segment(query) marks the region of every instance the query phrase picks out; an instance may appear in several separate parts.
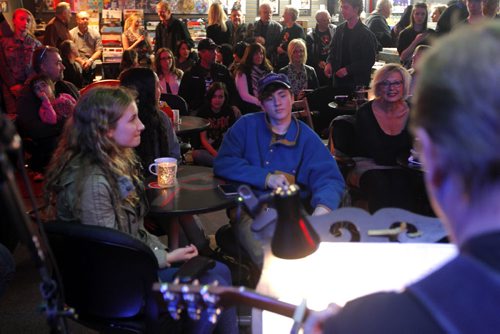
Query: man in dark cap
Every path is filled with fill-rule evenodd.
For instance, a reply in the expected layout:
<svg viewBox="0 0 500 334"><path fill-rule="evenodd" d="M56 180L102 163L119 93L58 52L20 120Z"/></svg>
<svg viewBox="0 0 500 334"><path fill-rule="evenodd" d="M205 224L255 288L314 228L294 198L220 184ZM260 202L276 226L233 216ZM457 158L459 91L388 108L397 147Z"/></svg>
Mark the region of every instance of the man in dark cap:
<svg viewBox="0 0 500 334"><path fill-rule="evenodd" d="M344 182L334 159L314 131L304 123L292 117L293 96L287 76L283 74L270 73L260 80L258 84L259 99L264 111L243 116L231 127L225 135L214 164L214 171L216 175L235 182L250 185L258 196L276 188L297 183L301 188L301 196L313 215L325 214L338 207L344 188ZM263 256L262 247L259 241L255 239L250 229L251 221L246 215L235 227L242 246L249 254L253 262L258 266L262 266Z"/></svg>
<svg viewBox="0 0 500 334"><path fill-rule="evenodd" d="M208 38L200 41L198 47L199 61L188 71L184 74L179 89L179 95L185 99L188 104L190 112L194 112L200 108L204 101L205 93L212 82L223 82L226 86L231 99L230 104L233 105L237 104L239 96L234 83L226 66L215 63L215 50L217 46L212 39Z"/></svg>

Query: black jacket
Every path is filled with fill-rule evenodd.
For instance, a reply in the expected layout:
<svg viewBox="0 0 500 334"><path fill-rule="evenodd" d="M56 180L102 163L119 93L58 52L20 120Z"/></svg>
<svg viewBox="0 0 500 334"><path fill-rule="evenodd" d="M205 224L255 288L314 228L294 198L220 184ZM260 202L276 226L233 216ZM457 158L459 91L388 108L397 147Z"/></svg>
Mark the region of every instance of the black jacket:
<svg viewBox="0 0 500 334"><path fill-rule="evenodd" d="M190 112L196 111L202 106L205 97L206 89L205 75L206 71L201 66L199 62L183 75L179 89L179 95L185 99L188 104ZM230 99L230 105L237 105L239 101L239 95L235 87L235 83L226 67L215 62L210 69L210 76L214 82L222 82L226 85Z"/></svg>
<svg viewBox="0 0 500 334"><path fill-rule="evenodd" d="M348 42L350 59L342 60L342 48L344 33L347 28L347 21L338 26L333 38L329 55L327 62L331 64L332 68L333 86L346 88L349 91L353 91L356 85L362 85L367 86L370 84L371 70L374 63L377 51L377 44L375 35L369 30L370 29L359 20L350 33L351 38ZM348 74L345 78L339 78L335 76L335 72L339 70L343 65L346 67Z"/></svg>
<svg viewBox="0 0 500 334"><path fill-rule="evenodd" d="M154 52L163 47L168 48L175 54L177 50L177 44L182 40L186 40L190 47L194 47L194 43L189 33L185 24L181 20L177 19L172 16L168 22L167 27L160 22L157 26L155 32L155 43Z"/></svg>

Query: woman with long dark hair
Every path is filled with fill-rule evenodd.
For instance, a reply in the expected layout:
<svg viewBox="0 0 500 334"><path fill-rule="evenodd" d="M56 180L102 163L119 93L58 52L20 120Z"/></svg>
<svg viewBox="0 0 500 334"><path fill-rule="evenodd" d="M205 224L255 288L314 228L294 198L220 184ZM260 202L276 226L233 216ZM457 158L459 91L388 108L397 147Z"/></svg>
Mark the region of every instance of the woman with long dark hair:
<svg viewBox="0 0 500 334"><path fill-rule="evenodd" d="M258 96L258 81L273 70L272 65L266 57L266 50L260 43L253 43L246 47L243 58L236 71L235 80L236 86L242 101L240 107L243 114L262 110Z"/></svg>
<svg viewBox="0 0 500 334"><path fill-rule="evenodd" d="M205 103L202 108L198 111L197 116L210 120L210 126L208 130L201 133L200 138L201 144L199 148L194 150L192 155L195 164L209 166L213 166L213 160L217 154L217 151L222 142L223 137L225 133L234 123L236 118L229 104L229 99L227 90L225 84L221 82L213 82L210 86L206 94Z"/></svg>
<svg viewBox="0 0 500 334"><path fill-rule="evenodd" d="M137 104L139 112L139 117L147 129L141 133L141 143L135 148L136 152L144 168L150 165L157 157L173 157L180 160L180 151L179 144L169 117L159 109L158 102L161 94L159 80L157 76L151 69L138 67L126 70L120 74L120 81L122 86L135 90L138 94ZM146 168L145 173L148 173Z"/></svg>
<svg viewBox="0 0 500 334"><path fill-rule="evenodd" d="M175 58L176 67L184 72L186 72L191 69L191 68L196 62L198 58L197 53L191 50L191 48L188 42L182 39L177 46L176 59Z"/></svg>

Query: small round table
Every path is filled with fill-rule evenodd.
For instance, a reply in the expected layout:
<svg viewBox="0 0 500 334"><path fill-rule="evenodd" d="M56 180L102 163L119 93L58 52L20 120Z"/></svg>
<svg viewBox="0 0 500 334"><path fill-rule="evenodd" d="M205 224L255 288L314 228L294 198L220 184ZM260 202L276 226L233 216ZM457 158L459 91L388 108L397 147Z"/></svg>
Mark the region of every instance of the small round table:
<svg viewBox="0 0 500 334"><path fill-rule="evenodd" d="M192 116L182 116L179 124L174 125L175 131L178 136L187 135L201 132L205 130L210 126L210 122L206 119L200 117Z"/></svg>
<svg viewBox="0 0 500 334"><path fill-rule="evenodd" d="M146 180L146 193L150 206L148 215L152 217L169 218L215 211L231 207L236 205L237 196L224 196L218 188L218 184L225 184L225 181L214 176L212 168L200 166L188 165L182 165L178 167L177 178L177 183L174 187L161 189L156 187L156 178L154 175ZM169 232L169 247L173 249L177 248L179 243L179 226L178 222L169 222L168 228Z"/></svg>

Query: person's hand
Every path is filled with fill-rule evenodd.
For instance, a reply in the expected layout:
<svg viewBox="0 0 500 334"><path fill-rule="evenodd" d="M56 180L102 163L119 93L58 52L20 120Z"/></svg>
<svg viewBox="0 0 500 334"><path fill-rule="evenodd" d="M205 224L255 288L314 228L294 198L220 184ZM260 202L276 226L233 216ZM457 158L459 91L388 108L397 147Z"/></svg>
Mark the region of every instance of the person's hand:
<svg viewBox="0 0 500 334"><path fill-rule="evenodd" d="M195 245L189 245L184 247L176 249L170 252L167 252L167 260L169 264L182 261L186 261L198 255L198 251Z"/></svg>
<svg viewBox="0 0 500 334"><path fill-rule="evenodd" d="M261 43L259 44L265 45L265 38L261 36L257 36L255 39L256 44L257 43Z"/></svg>
<svg viewBox="0 0 500 334"><path fill-rule="evenodd" d="M322 60L322 62L321 60L318 64L318 67L322 69L326 69L325 68L327 64L326 62Z"/></svg>
<svg viewBox="0 0 500 334"><path fill-rule="evenodd" d="M18 84L11 86L9 89L12 94L16 97L19 97L23 86L22 84Z"/></svg>
<svg viewBox="0 0 500 334"><path fill-rule="evenodd" d="M271 174L267 179L266 186L271 189L275 189L279 187L288 186L289 184L288 180L286 178L283 174Z"/></svg>
<svg viewBox="0 0 500 334"><path fill-rule="evenodd" d="M327 63L324 68L324 73L326 77L331 78L333 73L332 72L332 68L330 63Z"/></svg>
<svg viewBox="0 0 500 334"><path fill-rule="evenodd" d="M342 78L348 75L347 69L344 67L343 67L339 69L335 74L337 77Z"/></svg>
<svg viewBox="0 0 500 334"><path fill-rule="evenodd" d="M90 69L94 61L90 58L89 59L85 61L82 65L82 68L85 70Z"/></svg>
<svg viewBox="0 0 500 334"><path fill-rule="evenodd" d="M286 52L281 46L282 45L278 46L277 51L278 54L282 54Z"/></svg>
<svg viewBox="0 0 500 334"><path fill-rule="evenodd" d="M313 213L312 214L313 216L317 216L327 214L331 211L329 209L322 205L317 205Z"/></svg>
<svg viewBox="0 0 500 334"><path fill-rule="evenodd" d="M242 115L241 111L240 110L237 106L232 106L231 108L236 119L240 118Z"/></svg>
<svg viewBox="0 0 500 334"><path fill-rule="evenodd" d="M309 315L303 327L303 334L319 334L323 333L323 325L326 320L339 312L341 308L335 304L330 304L325 310L312 312Z"/></svg>
<svg viewBox="0 0 500 334"><path fill-rule="evenodd" d="M303 90L301 90L297 95L295 99L297 101L298 101L302 100L305 96L306 92Z"/></svg>
<svg viewBox="0 0 500 334"><path fill-rule="evenodd" d="M428 33L426 32L422 33L420 33L415 37L414 41L415 45L417 45L421 42L427 37Z"/></svg>

